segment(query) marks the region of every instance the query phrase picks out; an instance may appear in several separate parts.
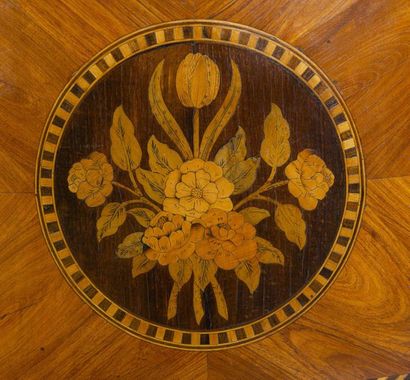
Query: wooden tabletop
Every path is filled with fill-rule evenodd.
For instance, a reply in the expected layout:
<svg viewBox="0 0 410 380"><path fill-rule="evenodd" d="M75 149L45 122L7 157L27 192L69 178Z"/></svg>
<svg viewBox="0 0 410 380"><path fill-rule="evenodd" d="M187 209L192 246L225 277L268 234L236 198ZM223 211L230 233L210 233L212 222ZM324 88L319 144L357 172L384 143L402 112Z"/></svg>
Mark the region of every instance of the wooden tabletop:
<svg viewBox="0 0 410 380"><path fill-rule="evenodd" d="M7 378L77 377L208 378L366 378L409 372L410 362L408 353L409 299L408 287L409 179L409 105L404 95L408 89L408 4L404 2L317 3L229 2L208 3L118 2L109 6L77 1L52 5L39 1L27 3L4 2L0 36L4 48L0 99L2 128L0 195L2 200L2 272L0 373ZM204 316L195 304L195 267L190 282L179 283L172 275L169 251L156 249L147 229L159 226L153 217L144 229L136 229L139 213L117 233L102 228L106 204L131 201L125 194L136 190L126 168L140 160L133 169L153 212L161 208L171 223L179 223L168 214L182 216L202 236L220 237L202 211L192 216L177 209L180 197L164 191L164 199L156 199L143 183L147 169L155 172L149 158L149 141L167 145L166 156L185 158L171 171L199 172L191 164L195 159L205 163L222 149L243 134L247 137L245 161L259 170L257 179L244 185L225 172L211 177L212 164L207 164L211 181L223 187L219 211L231 220L240 214L241 229L249 231L245 249L238 243L235 263L225 254L217 260L205 241L201 256L217 266L216 284L198 289ZM165 345L173 342L166 330L186 329L193 336L177 339L177 346L218 346L230 343L231 334L219 335L221 331L235 331L236 342L272 331L294 313L299 315L297 300L306 285L316 294L311 275L327 262L334 239L348 248L351 235L337 235L338 228L345 229L360 218L360 209L353 219L337 217L351 199L337 189L356 190L361 183L360 155L363 151L366 166L367 196L362 226L355 245L338 278L311 310L270 337L231 350L205 353L180 351L155 345L124 333L138 314L142 319L132 333L146 339L159 337ZM80 67L120 37L157 23L181 18L215 18L245 24L281 38L276 40L255 31L257 40L242 42L243 48L202 42L191 48L195 30L181 32L188 42L140 54L122 64L132 46L112 46L94 62L102 60L112 69L105 77L87 66ZM196 137L196 124L201 137L235 84L236 71L242 84L238 109L212 151ZM292 169L312 160L327 180L326 194L307 199L288 184L296 179ZM188 141L184 146L182 138L172 139L161 121L161 107L156 112L149 92L159 72L159 88ZM50 255L46 239L63 271L79 289L90 291L91 277L104 315L126 324L122 330L99 317L67 284ZM290 152L284 163L272 162L273 141L263 152L263 140L268 140L271 120L288 132ZM189 53L194 53L211 79L212 87L199 83L199 92L184 92L183 70L190 71ZM134 129L145 122L147 127L135 133L141 153L131 141L131 159L124 158L109 133L125 123ZM92 182L94 178L87 165L98 165L99 180L115 185L88 197L78 191L82 181L71 172L75 165ZM302 215L308 233L293 238L280 220L280 205L291 205L292 215ZM148 260L158 262L154 269L139 274L137 256L129 251L130 235L139 231ZM285 180L284 189L265 194L274 198L265 205L246 198L263 186L267 177L271 186ZM349 109L362 142L362 151L355 140L355 129L339 138L332 122L350 121ZM157 278L156 305L131 288L154 284ZM256 262L263 275L257 281L237 269L246 262ZM313 86L306 92L315 74L334 92L322 99ZM239 212L250 205L267 218L256 221ZM167 36L150 31L143 39L147 47ZM37 191L42 221L37 216L34 185L36 161L38 165ZM359 160L359 169L348 169L353 147ZM260 259L261 242L277 255ZM324 271L317 280L323 288L333 274ZM70 250L77 268L71 267L68 254L57 256L60 250ZM219 32L214 34L228 42L236 33ZM308 252L306 263L298 269L299 252ZM51 186L56 203L47 202L46 188ZM47 117L60 93L70 95L61 97L48 123ZM58 215L64 239L55 239L60 231L52 215ZM278 92L268 90L276 79L284 87ZM165 198L179 200L170 207L160 206ZM174 284L178 285L177 302L170 297ZM287 47L293 56L280 64ZM317 134L310 126L333 132ZM36 160L38 145L47 146ZM277 45L285 51L279 56L274 55ZM186 259L174 251L177 263ZM74 114L65 124L64 113ZM337 262L327 270L340 270ZM333 116L327 110L340 107ZM200 37L209 37L204 27ZM351 138L354 145L342 145Z"/></svg>

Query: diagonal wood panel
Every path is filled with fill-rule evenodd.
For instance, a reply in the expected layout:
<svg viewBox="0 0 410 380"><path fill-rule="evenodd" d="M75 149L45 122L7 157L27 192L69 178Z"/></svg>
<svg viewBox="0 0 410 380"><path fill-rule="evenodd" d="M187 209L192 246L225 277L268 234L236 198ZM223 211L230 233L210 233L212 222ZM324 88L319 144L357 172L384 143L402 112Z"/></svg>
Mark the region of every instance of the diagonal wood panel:
<svg viewBox="0 0 410 380"><path fill-rule="evenodd" d="M325 296L304 316L287 329L259 343L228 352L210 353L208 357L208 368L210 376L216 379L253 377L258 379L277 378L346 378L353 379L378 377L390 373L406 373L410 365L408 328L410 321L410 303L407 274L409 270L408 253L410 248L408 241L410 216L407 211L407 206L410 200L410 177L404 179L374 180L369 182L368 203L358 241L349 261L336 282ZM229 362L229 370L224 370Z"/></svg>

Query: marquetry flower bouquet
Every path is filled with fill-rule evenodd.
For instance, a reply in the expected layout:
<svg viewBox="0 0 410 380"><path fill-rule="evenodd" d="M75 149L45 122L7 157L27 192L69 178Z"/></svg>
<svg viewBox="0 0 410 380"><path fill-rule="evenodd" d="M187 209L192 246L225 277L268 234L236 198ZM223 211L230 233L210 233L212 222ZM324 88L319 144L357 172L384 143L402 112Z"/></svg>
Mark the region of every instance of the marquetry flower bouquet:
<svg viewBox="0 0 410 380"><path fill-rule="evenodd" d="M289 126L278 106L273 104L264 124L264 137L260 149L260 157L247 157L246 133L240 126L233 137L221 146L214 157L209 157L221 133L235 111L241 94L241 78L237 65L231 60L232 77L229 89L222 105L200 137L200 110L214 101L218 94L221 79L218 65L207 56L198 53L187 55L179 65L176 77L176 86L179 99L183 106L193 110L193 149L165 103L161 92L161 80L164 60L155 68L149 86L149 101L156 120L173 143L171 147L161 142L152 134L146 147L149 169L141 168L142 149L135 135L135 127L120 105L115 111L110 131L111 143L111 161L120 169L129 173L129 185L114 181L113 168L103 153L95 152L73 165L68 176L68 188L90 207L103 206L115 186L129 194L131 199L123 202L112 202L105 205L96 223L98 241L117 232L128 216L133 217L142 228L128 235L118 247L116 253L120 258L132 259L132 276L136 277L151 270L157 265L168 266L169 274L174 282L168 305L168 320L177 314L177 298L182 287L193 277L193 309L198 325L203 317L202 293L209 284L215 295L217 310L221 317L228 319L228 311L224 295L216 277L217 270L234 270L238 278L246 284L252 294L258 287L262 265L284 265L284 256L273 244L257 235L257 224L271 216L267 208L245 207L251 201L274 204L274 221L290 241L302 249L306 242L306 226L299 207L281 203L275 197L275 188L287 186L290 193L298 199L300 207L306 210L314 210L333 184L334 177L321 158L308 149L299 153L296 160L288 164L285 170L286 179L275 180L276 169L286 164L290 157ZM252 191L262 159L272 170L263 185ZM246 192L246 196L234 205L230 197Z"/></svg>

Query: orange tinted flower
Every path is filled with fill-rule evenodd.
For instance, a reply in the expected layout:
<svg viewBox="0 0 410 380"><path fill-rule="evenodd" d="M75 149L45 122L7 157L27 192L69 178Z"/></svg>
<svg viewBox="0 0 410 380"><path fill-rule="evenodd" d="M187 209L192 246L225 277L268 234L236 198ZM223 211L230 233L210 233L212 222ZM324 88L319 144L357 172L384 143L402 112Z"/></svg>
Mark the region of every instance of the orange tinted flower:
<svg viewBox="0 0 410 380"><path fill-rule="evenodd" d="M227 270L233 269L241 262L245 260L249 260L256 256L257 250L257 244L255 240L256 230L250 223L245 222L244 217L239 213L233 211L229 212L217 209L211 209L200 218L206 224L206 228L205 238L196 243L196 252L201 258L209 260L214 259L216 264L221 268Z"/></svg>
<svg viewBox="0 0 410 380"><path fill-rule="evenodd" d="M92 152L87 159L83 159L79 162L75 163L71 168L67 180L68 180L69 190L77 195L78 199L85 200L85 203L90 207L96 207L102 205L113 190L112 184L113 176L113 167L108 163L105 155L98 152Z"/></svg>
<svg viewBox="0 0 410 380"><path fill-rule="evenodd" d="M311 151L307 149L299 153L297 159L289 164L284 171L289 180L288 187L290 193L297 198L301 207L307 210L312 210L316 208L319 200L325 199L324 198L329 189L334 184L334 175L326 166L323 160Z"/></svg>
<svg viewBox="0 0 410 380"><path fill-rule="evenodd" d="M187 221L180 215L175 215L171 213L161 211L151 220L150 225L146 230L142 241L151 248L144 253L151 260L157 260L162 265L167 265L171 263L175 263L178 259L186 260L195 252L195 241L201 237L203 229L201 226L192 227L191 223Z"/></svg>

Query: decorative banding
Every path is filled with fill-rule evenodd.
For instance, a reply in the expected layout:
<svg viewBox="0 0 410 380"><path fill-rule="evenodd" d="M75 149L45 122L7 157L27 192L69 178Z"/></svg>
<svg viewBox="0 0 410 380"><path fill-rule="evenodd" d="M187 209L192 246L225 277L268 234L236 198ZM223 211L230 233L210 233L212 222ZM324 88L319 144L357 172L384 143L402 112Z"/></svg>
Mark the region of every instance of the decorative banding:
<svg viewBox="0 0 410 380"><path fill-rule="evenodd" d="M132 334L153 342L188 349L211 349L228 347L258 339L284 326L311 306L329 285L345 261L357 232L363 208L364 189L363 184L363 162L357 134L343 102L328 79L302 54L276 38L243 26L207 21L187 21L150 28L126 37L114 44L81 69L64 91L51 113L45 129L40 147L37 165L37 180L36 184L38 207L44 232L56 262L74 289L100 314L105 316L113 323ZM53 191L55 153L58 147L62 133L68 119L84 96L106 73L129 57L155 47L167 44L190 40L201 41L210 41L237 46L244 46L277 62L292 72L311 89L327 110L333 122L343 148L346 170L346 205L338 236L326 260L315 276L296 296L273 312L257 321L238 328L217 330L208 332L195 332L169 328L146 321L117 306L94 286L75 261L65 241L56 212Z"/></svg>

